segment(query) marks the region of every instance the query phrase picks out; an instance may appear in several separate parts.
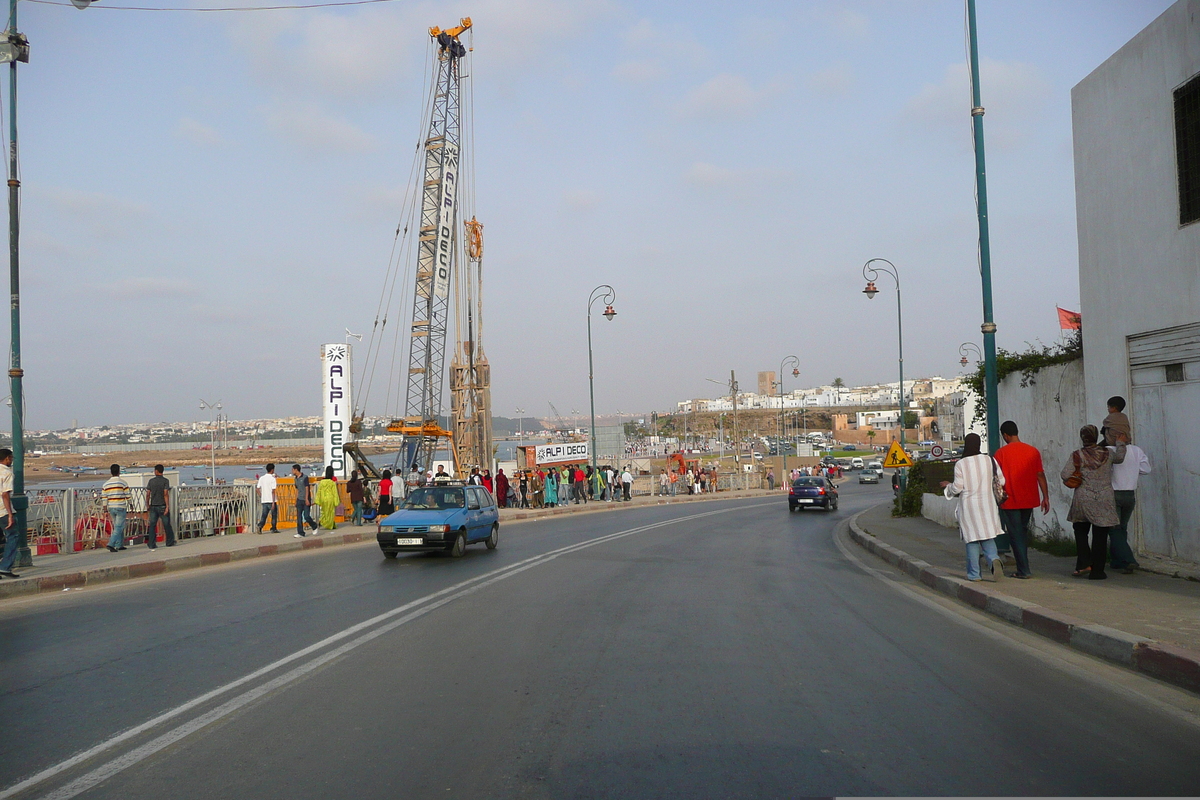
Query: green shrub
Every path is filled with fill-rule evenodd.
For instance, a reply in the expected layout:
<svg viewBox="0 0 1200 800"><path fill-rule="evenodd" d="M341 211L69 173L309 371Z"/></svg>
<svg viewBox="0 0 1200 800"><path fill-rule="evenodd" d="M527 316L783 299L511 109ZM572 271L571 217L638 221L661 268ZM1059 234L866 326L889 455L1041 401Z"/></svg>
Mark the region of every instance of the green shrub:
<svg viewBox="0 0 1200 800"><path fill-rule="evenodd" d="M953 481L954 461L930 461L916 461L912 467L907 468L905 491L894 501L892 516L906 516L913 517L921 515L922 495L926 493L937 493L941 492L940 481Z"/></svg>

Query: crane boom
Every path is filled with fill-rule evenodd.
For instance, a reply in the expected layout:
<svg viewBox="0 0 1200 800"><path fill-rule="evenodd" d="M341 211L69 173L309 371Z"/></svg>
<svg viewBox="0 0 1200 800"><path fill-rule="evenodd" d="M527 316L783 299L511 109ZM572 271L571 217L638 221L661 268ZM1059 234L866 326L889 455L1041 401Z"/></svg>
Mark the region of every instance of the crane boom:
<svg viewBox="0 0 1200 800"><path fill-rule="evenodd" d="M471 26L469 18L463 18L459 27L444 31L432 27L429 34L437 40L436 76L430 123L424 145L424 163L417 257L416 281L410 331L404 418L389 425L388 430L404 433L402 452L405 468L416 462L429 469L439 443L453 434L441 427L442 393L445 380L444 365L451 286L457 250L457 211L461 152L460 59L467 54L457 35Z"/></svg>

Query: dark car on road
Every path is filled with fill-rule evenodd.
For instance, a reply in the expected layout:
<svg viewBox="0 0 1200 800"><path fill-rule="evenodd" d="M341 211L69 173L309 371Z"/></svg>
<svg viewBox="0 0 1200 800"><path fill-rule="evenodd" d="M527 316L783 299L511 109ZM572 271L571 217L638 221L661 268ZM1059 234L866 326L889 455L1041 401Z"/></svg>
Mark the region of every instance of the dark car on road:
<svg viewBox="0 0 1200 800"><path fill-rule="evenodd" d="M788 499L790 512L809 507L821 507L828 511L838 510L838 490L832 481L825 477L809 476L801 476L795 480L790 488Z"/></svg>
<svg viewBox="0 0 1200 800"><path fill-rule="evenodd" d="M469 543L484 542L489 550L498 546L498 510L492 494L480 486L446 485L414 489L395 512L380 520L377 535L378 544L386 557L395 559L401 551L444 551L454 557L461 557Z"/></svg>

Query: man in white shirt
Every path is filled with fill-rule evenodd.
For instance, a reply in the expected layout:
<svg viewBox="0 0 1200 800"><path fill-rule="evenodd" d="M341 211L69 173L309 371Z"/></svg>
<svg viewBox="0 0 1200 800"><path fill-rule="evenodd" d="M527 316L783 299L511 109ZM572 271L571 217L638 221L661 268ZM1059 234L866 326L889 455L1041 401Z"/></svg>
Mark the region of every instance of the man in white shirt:
<svg viewBox="0 0 1200 800"><path fill-rule="evenodd" d="M631 492L633 477L628 467L626 467L621 476L621 481L623 489L623 500L628 502L631 498Z"/></svg>
<svg viewBox="0 0 1200 800"><path fill-rule="evenodd" d="M255 532L262 535L269 514L272 526L271 532L277 532L278 511L276 501L277 478L274 473L275 465L269 462L266 466L266 473L259 478L257 486L259 491L262 508L262 513Z"/></svg>
<svg viewBox="0 0 1200 800"><path fill-rule="evenodd" d="M18 574L11 571L17 554L19 539L15 516L11 503L11 495L13 488L14 480L11 466L13 462L13 452L7 448L0 448L0 499L2 497L4 518L2 523L5 539L2 558L0 558L0 576L7 578L19 578Z"/></svg>
<svg viewBox="0 0 1200 800"><path fill-rule="evenodd" d="M1127 434L1109 431L1116 441L1126 443L1126 455L1123 462L1112 464L1112 482L1119 518L1119 524L1110 529L1110 559L1111 567L1120 571L1124 574L1132 574L1139 565L1136 561L1128 542L1128 523L1136 504L1136 491L1139 475L1151 473L1151 465L1144 451L1130 442ZM1109 450L1116 450L1111 445Z"/></svg>

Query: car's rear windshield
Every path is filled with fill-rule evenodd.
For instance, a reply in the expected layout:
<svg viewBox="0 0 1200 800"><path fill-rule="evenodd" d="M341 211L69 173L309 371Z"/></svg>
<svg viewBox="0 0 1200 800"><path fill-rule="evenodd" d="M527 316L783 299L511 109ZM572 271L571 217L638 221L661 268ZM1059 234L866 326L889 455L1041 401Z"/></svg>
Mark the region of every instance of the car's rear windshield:
<svg viewBox="0 0 1200 800"><path fill-rule="evenodd" d="M794 481L793 486L797 487L816 486L820 486L824 485L823 479L818 477L801 477Z"/></svg>
<svg viewBox="0 0 1200 800"><path fill-rule="evenodd" d="M442 509L463 508L465 504L464 492L462 488L433 488L416 488L403 503L402 508L409 509Z"/></svg>

